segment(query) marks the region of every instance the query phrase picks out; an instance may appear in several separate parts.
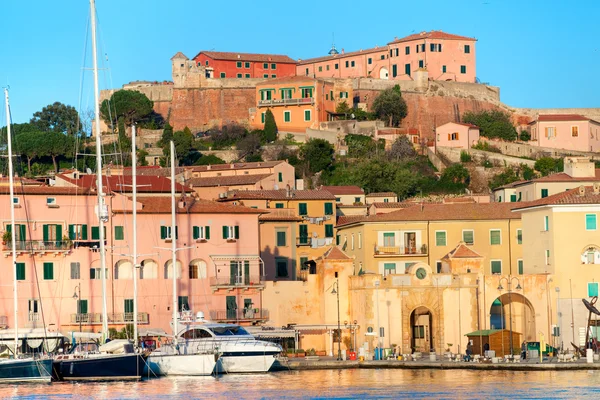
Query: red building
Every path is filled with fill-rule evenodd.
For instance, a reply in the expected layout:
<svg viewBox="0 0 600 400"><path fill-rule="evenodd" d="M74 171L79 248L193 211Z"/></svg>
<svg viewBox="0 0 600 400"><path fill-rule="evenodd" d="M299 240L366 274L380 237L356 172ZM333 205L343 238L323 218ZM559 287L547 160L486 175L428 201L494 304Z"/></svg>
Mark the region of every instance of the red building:
<svg viewBox="0 0 600 400"><path fill-rule="evenodd" d="M226 52L202 51L193 58L198 66L205 66L207 73L207 77L214 78L276 78L287 77L296 75L296 61L285 55L261 54L257 54Z"/></svg>

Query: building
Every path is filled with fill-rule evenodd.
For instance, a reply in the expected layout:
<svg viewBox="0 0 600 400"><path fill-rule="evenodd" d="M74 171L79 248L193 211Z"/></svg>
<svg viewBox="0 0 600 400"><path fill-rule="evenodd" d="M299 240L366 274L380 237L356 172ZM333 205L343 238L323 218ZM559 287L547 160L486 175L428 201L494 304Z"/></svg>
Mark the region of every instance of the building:
<svg viewBox="0 0 600 400"><path fill-rule="evenodd" d="M495 202L508 202L531 201L540 199L575 188L581 185L588 185L594 182L600 182L600 169L596 169L594 164L589 158L581 157L564 157L564 172L556 173L543 177L537 178L527 181L519 181L499 187L493 190L493 197Z"/></svg>
<svg viewBox="0 0 600 400"><path fill-rule="evenodd" d="M320 190L326 190L335 196L336 200L336 204L337 216L348 215L367 215L367 209L365 199L365 194L363 189L357 186L321 186Z"/></svg>
<svg viewBox="0 0 600 400"><path fill-rule="evenodd" d="M365 200L368 207L369 206L374 203L393 203L398 201L398 197L395 193L391 192L373 192L375 193L370 193L365 196Z"/></svg>
<svg viewBox="0 0 600 400"><path fill-rule="evenodd" d="M267 210L259 218L259 237L261 245L261 258L264 262L265 278L267 281L300 280L306 280L307 265L301 264L308 260L298 260L298 226L303 222L303 218L297 215L297 210L288 208L276 208Z"/></svg>
<svg viewBox="0 0 600 400"><path fill-rule="evenodd" d="M600 148L600 122L588 118L581 115L569 114L550 114L546 115L539 115L536 120L530 122L528 126L531 137L531 144L543 147L572 150L587 152L597 152Z"/></svg>
<svg viewBox="0 0 600 400"><path fill-rule="evenodd" d="M474 145L478 143L480 134L479 127L469 124L453 122L449 122L438 127L436 127L436 145L442 147L455 147L465 149L469 149Z"/></svg>
<svg viewBox="0 0 600 400"><path fill-rule="evenodd" d="M348 80L325 80L308 77L298 76L265 81L256 85L256 113L251 119L251 127L261 130L264 126L266 111L270 109L275 119L279 132L304 133L307 128L319 129L319 124L329 120L328 116L335 113L337 104L344 101L351 105L353 96L352 87L352 82Z"/></svg>
<svg viewBox="0 0 600 400"><path fill-rule="evenodd" d="M208 78L261 78L266 79L288 77L296 75L296 61L285 55L240 53L232 52L200 51L193 59L198 67L204 67Z"/></svg>
<svg viewBox="0 0 600 400"><path fill-rule="evenodd" d="M406 208L413 207L416 203L401 202L397 202L374 202L370 204L368 211L368 215L374 215L388 213L401 210Z"/></svg>
<svg viewBox="0 0 600 400"><path fill-rule="evenodd" d="M320 57L303 60L299 60L296 69L297 76L305 76L319 78L344 78L371 77L377 79L388 79L389 72L388 51L387 46L378 47L346 53L343 48L341 53L336 50L334 45L327 56Z"/></svg>

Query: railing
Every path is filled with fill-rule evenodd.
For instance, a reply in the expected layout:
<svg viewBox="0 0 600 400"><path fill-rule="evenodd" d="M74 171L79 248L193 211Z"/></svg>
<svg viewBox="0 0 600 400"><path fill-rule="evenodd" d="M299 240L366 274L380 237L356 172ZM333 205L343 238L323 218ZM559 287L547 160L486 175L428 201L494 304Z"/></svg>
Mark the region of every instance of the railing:
<svg viewBox="0 0 600 400"><path fill-rule="evenodd" d="M210 286L226 287L249 286L264 286L265 280L265 276L251 275L247 275L243 276L226 276L210 277Z"/></svg>
<svg viewBox="0 0 600 400"><path fill-rule="evenodd" d="M299 236L301 237L297 237L297 246L309 246L311 243L311 238L307 236Z"/></svg>
<svg viewBox="0 0 600 400"><path fill-rule="evenodd" d="M0 328L6 328L8 325L8 320L7 316L0 316Z"/></svg>
<svg viewBox="0 0 600 400"><path fill-rule="evenodd" d="M81 323L84 324L102 324L102 313L82 313L80 314L71 314L71 324L77 324ZM123 313L108 313L108 324L129 323L133 323L134 317L133 312L127 312ZM143 312L138 312L138 324L149 324L149 313Z"/></svg>
<svg viewBox="0 0 600 400"><path fill-rule="evenodd" d="M269 106L290 105L301 105L308 104L313 105L315 101L311 96L310 98L297 98L283 99L261 100L258 101L258 106Z"/></svg>
<svg viewBox="0 0 600 400"><path fill-rule="evenodd" d="M52 251L67 251L71 249L73 245L71 241L54 241L32 240L26 241L16 241L16 250L19 251L37 252ZM3 250L8 251L12 251L12 244L8 241L3 243Z"/></svg>
<svg viewBox="0 0 600 400"><path fill-rule="evenodd" d="M269 315L268 310L264 309L256 308L250 308L246 309L226 310L216 310L210 311L210 316L211 320L220 322L227 321L252 321L269 320Z"/></svg>
<svg viewBox="0 0 600 400"><path fill-rule="evenodd" d="M427 255L427 248L426 244L421 246L375 246L374 253L376 255Z"/></svg>
<svg viewBox="0 0 600 400"><path fill-rule="evenodd" d="M30 312L28 316L28 321L31 322L35 322L39 321L39 313L34 312Z"/></svg>

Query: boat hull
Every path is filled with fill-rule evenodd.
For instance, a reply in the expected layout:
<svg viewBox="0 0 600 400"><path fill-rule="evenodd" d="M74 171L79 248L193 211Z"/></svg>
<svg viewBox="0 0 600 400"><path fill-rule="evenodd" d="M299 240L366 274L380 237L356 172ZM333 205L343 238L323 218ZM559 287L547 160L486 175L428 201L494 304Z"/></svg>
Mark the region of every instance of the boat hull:
<svg viewBox="0 0 600 400"><path fill-rule="evenodd" d="M237 355L233 354L229 355L225 354L220 357L222 368L219 372L222 373L245 373L268 372L274 363L275 361L275 354L270 355L261 353L260 355L249 355L251 354Z"/></svg>
<svg viewBox="0 0 600 400"><path fill-rule="evenodd" d="M52 359L17 359L15 360L6 360L0 362L0 382L50 382L52 375Z"/></svg>
<svg viewBox="0 0 600 400"><path fill-rule="evenodd" d="M117 355L92 355L85 358L62 359L54 361L53 367L54 379L67 381L72 380L140 380L143 372L146 361L146 356L141 354L119 354Z"/></svg>
<svg viewBox="0 0 600 400"><path fill-rule="evenodd" d="M144 374L163 376L209 376L213 374L218 370L217 365L220 361L215 361L215 354L150 354Z"/></svg>

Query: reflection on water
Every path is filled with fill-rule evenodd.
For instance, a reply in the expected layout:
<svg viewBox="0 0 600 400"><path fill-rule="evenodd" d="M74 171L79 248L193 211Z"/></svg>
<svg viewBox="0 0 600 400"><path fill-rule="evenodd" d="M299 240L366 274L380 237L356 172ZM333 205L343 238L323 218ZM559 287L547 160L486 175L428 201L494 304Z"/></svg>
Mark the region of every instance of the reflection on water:
<svg viewBox="0 0 600 400"><path fill-rule="evenodd" d="M600 371L565 371L543 372L441 370L379 370L356 369L352 370L339 370L284 372L266 374L226 375L215 378L207 377L154 379L136 382L61 383L8 385L0 386L0 398L29 396L29 398L53 398L126 399L141 398L156 399L173 397L180 398L238 399L271 398L296 399L305 398L455 398L464 399L543 398L600 398Z"/></svg>

